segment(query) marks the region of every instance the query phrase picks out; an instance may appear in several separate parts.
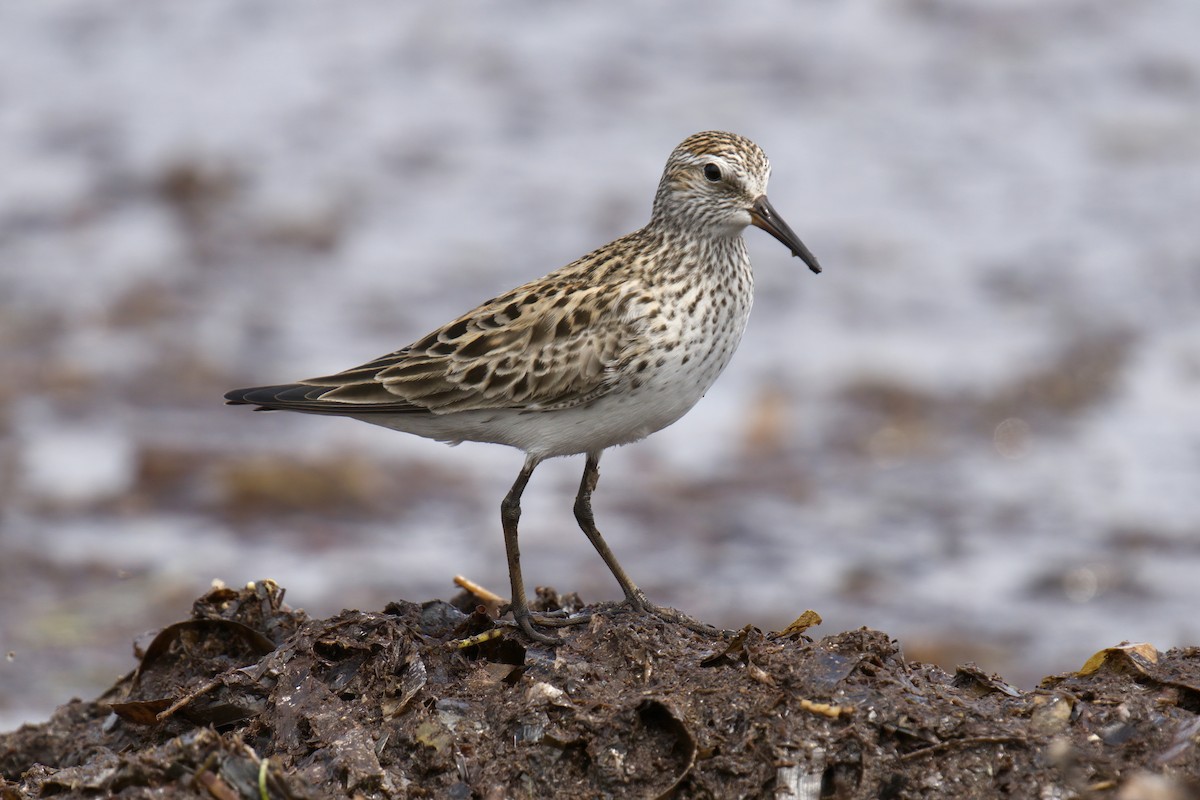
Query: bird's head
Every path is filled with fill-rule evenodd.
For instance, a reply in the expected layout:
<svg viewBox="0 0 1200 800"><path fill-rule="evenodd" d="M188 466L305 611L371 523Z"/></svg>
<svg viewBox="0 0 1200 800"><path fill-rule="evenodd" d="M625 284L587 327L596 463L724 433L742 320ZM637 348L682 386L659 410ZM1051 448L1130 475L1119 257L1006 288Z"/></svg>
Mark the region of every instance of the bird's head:
<svg viewBox="0 0 1200 800"><path fill-rule="evenodd" d="M695 233L720 237L738 236L750 224L766 231L786 246L815 273L822 271L817 260L794 232L775 211L767 198L766 191L771 169L769 160L759 146L747 138L729 132L707 131L692 135L679 144L670 155L654 201L653 221L661 225L687 227Z"/></svg>

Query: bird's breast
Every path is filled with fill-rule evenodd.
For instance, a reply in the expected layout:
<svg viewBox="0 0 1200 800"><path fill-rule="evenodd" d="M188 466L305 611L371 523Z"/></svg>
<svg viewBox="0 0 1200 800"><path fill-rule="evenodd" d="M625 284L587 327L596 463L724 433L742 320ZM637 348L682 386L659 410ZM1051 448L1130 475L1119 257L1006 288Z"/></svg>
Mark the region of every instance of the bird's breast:
<svg viewBox="0 0 1200 800"><path fill-rule="evenodd" d="M696 274L660 291L661 301L646 311L643 334L626 357L623 370L628 393L634 402L654 411L661 428L680 417L704 395L731 360L741 340L751 308L753 293L752 277L747 262L742 269L731 269L712 275Z"/></svg>

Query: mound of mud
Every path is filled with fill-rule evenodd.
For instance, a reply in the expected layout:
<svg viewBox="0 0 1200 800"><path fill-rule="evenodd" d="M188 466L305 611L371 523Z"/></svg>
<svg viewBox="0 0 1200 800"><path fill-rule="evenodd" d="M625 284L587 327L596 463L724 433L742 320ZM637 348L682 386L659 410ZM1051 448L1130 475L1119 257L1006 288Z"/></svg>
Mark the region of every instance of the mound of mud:
<svg viewBox="0 0 1200 800"><path fill-rule="evenodd" d="M64 704L48 722L0 735L0 798L44 797L353 798L734 798L1042 798L1111 797L1123 800L1177 800L1200 796L1200 647L1161 653L1144 644L1101 650L1079 672L1045 679L1036 691L1022 692L968 665L953 674L905 660L897 641L866 628L810 641L800 624L774 635L749 627L736 633L706 635L674 623L609 607L596 608L588 624L561 628L561 646L533 646L510 627L497 627L481 598L465 592L452 602L394 603L380 613L349 611L318 621L283 605L283 590L269 581L238 591L217 587L195 602L192 618L163 629L140 655L139 667L96 701ZM538 596L542 610L577 610L578 600L545 591Z"/></svg>

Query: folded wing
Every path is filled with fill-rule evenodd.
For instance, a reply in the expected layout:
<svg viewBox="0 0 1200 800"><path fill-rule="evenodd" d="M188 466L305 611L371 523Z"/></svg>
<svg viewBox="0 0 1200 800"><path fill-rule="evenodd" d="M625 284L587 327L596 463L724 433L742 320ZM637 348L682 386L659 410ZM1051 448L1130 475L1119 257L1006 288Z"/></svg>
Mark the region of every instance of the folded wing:
<svg viewBox="0 0 1200 800"><path fill-rule="evenodd" d="M584 404L610 391L639 331L627 312L634 287L563 282L535 282L493 299L407 347L337 374L288 384L236 390L225 395L230 404L257 404L260 408L335 414L447 413L493 409L554 410Z"/></svg>

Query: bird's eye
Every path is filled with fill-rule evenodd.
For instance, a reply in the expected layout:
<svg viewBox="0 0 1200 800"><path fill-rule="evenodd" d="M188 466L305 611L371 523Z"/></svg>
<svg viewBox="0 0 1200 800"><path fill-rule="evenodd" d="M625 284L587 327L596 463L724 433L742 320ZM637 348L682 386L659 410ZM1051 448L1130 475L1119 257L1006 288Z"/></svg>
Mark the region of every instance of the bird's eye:
<svg viewBox="0 0 1200 800"><path fill-rule="evenodd" d="M721 169L715 164L710 163L704 166L704 176L711 182L719 182L722 177Z"/></svg>

